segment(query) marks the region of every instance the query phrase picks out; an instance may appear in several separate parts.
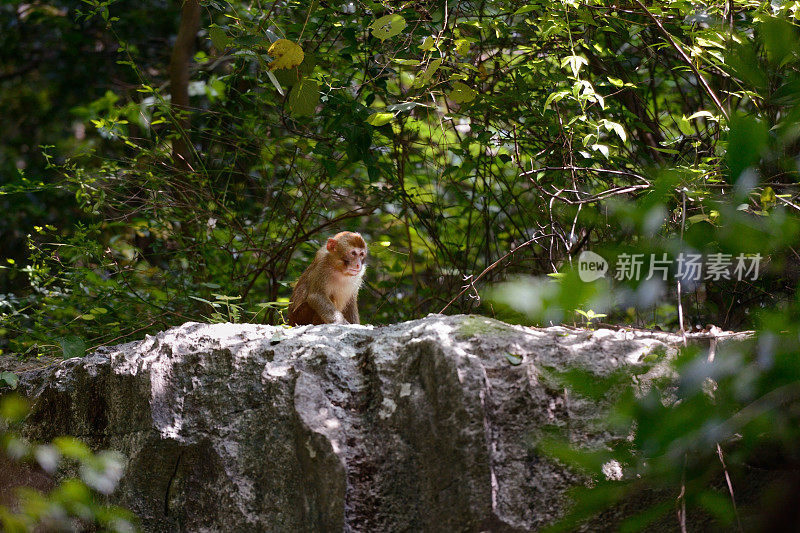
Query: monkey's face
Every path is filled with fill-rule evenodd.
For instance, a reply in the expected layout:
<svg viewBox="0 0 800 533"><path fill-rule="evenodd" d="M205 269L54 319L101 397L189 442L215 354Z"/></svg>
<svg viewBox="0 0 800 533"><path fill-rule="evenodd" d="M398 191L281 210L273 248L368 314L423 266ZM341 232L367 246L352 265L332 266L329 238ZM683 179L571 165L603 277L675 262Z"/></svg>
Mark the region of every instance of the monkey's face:
<svg viewBox="0 0 800 533"><path fill-rule="evenodd" d="M351 247L353 248L346 249L342 255L343 273L350 276L356 276L362 273L365 264L366 250L359 247Z"/></svg>

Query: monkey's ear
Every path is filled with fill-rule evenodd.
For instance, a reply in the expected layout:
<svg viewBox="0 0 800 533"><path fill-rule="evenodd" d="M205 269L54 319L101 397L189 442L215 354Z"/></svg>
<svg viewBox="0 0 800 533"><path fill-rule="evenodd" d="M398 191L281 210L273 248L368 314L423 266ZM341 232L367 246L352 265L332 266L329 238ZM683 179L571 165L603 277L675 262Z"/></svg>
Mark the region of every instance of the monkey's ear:
<svg viewBox="0 0 800 533"><path fill-rule="evenodd" d="M337 241L333 238L329 238L327 241L326 247L329 252L333 252L335 248Z"/></svg>

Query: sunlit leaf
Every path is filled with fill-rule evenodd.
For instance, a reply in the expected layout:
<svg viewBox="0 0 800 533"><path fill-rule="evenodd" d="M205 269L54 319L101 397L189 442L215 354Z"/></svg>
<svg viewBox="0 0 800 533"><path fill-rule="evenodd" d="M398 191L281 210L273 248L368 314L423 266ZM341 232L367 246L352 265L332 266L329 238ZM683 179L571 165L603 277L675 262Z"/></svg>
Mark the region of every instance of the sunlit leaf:
<svg viewBox="0 0 800 533"><path fill-rule="evenodd" d="M293 68L301 64L304 58L304 53L301 47L295 43L286 39L279 39L270 46L267 53L274 59L269 65L271 70Z"/></svg>
<svg viewBox="0 0 800 533"><path fill-rule="evenodd" d="M557 102L559 101L569 94L566 90L562 90L555 92L551 93L547 98L544 105L544 109L547 109L553 102Z"/></svg>
<svg viewBox="0 0 800 533"><path fill-rule="evenodd" d="M390 122L394 117L394 113L377 112L370 115L366 120L366 122L372 125L377 127L382 126Z"/></svg>
<svg viewBox="0 0 800 533"><path fill-rule="evenodd" d="M435 41L433 37L428 35L420 46L418 47L424 51L429 51L435 48Z"/></svg>
<svg viewBox="0 0 800 533"><path fill-rule="evenodd" d="M561 64L562 68L568 65L570 68L574 76L577 76L583 64L584 65L588 65L588 61L585 57L576 55L572 55L566 57L562 59Z"/></svg>
<svg viewBox="0 0 800 533"><path fill-rule="evenodd" d="M91 452L86 444L74 437L70 436L61 436L55 438L51 443L65 456L74 459L84 459L90 456Z"/></svg>
<svg viewBox="0 0 800 533"><path fill-rule="evenodd" d="M421 62L418 60L406 59L394 58L393 57L392 62L405 66L418 66Z"/></svg>
<svg viewBox="0 0 800 533"><path fill-rule="evenodd" d="M709 120L718 121L719 119L711 113L709 111L701 110L687 117L688 120L690 120L702 117L704 118L708 118Z"/></svg>
<svg viewBox="0 0 800 533"><path fill-rule="evenodd" d="M774 191L771 186L766 186L763 190L760 197L763 210L774 206L777 201L776 195Z"/></svg>
<svg viewBox="0 0 800 533"><path fill-rule="evenodd" d="M514 12L515 16L516 15L527 13L535 10L537 6L533 5L526 5L522 7L521 7Z"/></svg>
<svg viewBox="0 0 800 533"><path fill-rule="evenodd" d="M375 21L368 27L372 30L372 35L382 41L397 35L406 27L406 22L404 18L397 14L383 16Z"/></svg>

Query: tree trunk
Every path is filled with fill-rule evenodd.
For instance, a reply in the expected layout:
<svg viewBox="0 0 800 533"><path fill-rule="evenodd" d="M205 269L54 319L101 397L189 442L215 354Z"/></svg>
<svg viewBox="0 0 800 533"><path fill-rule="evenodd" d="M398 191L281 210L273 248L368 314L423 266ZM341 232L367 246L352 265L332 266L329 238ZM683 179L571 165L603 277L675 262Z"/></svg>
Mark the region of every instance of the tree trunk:
<svg viewBox="0 0 800 533"><path fill-rule="evenodd" d="M189 96L188 92L190 63L194 53L195 38L199 29L201 11L199 0L184 0L182 5L180 25L169 65L171 105L177 131L177 135L172 144L172 155L175 165L180 169L187 170L191 169L191 153L189 134L190 125L189 112Z"/></svg>

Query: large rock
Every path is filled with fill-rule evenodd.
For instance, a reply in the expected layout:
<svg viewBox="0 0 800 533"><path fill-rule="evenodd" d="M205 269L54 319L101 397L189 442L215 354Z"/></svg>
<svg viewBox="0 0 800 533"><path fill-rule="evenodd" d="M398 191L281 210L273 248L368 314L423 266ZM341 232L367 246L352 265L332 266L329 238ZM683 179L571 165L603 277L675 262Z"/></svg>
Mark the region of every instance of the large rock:
<svg viewBox="0 0 800 533"><path fill-rule="evenodd" d="M144 340L101 350L94 355L23 374L20 387L34 401L26 435L42 441L63 434L77 435L95 447L118 449L127 456L127 469L115 498L138 515L147 531L529 531L552 522L565 509L564 491L582 478L534 450L547 425L561 425L575 443L597 447L611 437L591 421L599 406L568 393L542 370L580 367L602 376L626 365L637 365L649 352L672 353L680 338L666 334L523 328L476 316L434 317L384 327L331 325L288 329L261 325L188 323Z"/></svg>

